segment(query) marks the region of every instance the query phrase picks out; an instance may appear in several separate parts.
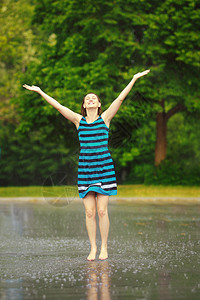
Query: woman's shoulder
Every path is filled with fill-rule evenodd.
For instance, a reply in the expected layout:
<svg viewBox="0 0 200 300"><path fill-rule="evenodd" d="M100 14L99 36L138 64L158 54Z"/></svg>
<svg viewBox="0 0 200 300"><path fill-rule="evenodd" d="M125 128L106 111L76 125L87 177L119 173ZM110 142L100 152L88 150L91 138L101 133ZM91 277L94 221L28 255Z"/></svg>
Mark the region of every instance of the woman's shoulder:
<svg viewBox="0 0 200 300"><path fill-rule="evenodd" d="M110 123L108 119L107 121L106 115L106 111L105 111L100 114L102 115L100 115L107 127L109 128Z"/></svg>
<svg viewBox="0 0 200 300"><path fill-rule="evenodd" d="M79 123L80 121L84 116L78 113L76 113L76 117L78 121Z"/></svg>
<svg viewBox="0 0 200 300"><path fill-rule="evenodd" d="M76 113L76 119L74 123L77 129L78 129L78 128L80 124L80 122L83 117L83 115Z"/></svg>
<svg viewBox="0 0 200 300"><path fill-rule="evenodd" d="M106 111L105 111L103 112L102 112L100 116L101 116L103 120L105 119Z"/></svg>

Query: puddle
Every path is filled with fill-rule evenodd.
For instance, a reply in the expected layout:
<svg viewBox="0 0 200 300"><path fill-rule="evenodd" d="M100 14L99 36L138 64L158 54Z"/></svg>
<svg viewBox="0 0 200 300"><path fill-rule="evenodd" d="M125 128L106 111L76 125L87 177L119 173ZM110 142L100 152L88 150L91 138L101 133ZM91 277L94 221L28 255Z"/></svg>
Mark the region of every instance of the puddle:
<svg viewBox="0 0 200 300"><path fill-rule="evenodd" d="M199 257L200 241L200 206L178 205L138 205L140 204L124 203L110 203L108 208L110 223L108 246L109 259L105 261L98 260L101 242L97 215L97 243L98 251L96 261L90 262L86 260L90 250L90 246L86 229L84 207L82 203L72 203L64 207L56 207L48 204L28 203L24 204L16 203L0 204L0 234L1 238L0 249L0 299L10 299L109 299L199 299L200 289L200 261Z"/></svg>

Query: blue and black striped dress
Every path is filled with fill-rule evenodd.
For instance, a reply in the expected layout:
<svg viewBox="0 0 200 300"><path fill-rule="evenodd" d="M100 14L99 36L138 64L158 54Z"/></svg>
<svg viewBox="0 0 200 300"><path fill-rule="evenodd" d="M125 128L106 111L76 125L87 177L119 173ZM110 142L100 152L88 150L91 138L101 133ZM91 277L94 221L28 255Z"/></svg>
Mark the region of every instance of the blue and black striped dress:
<svg viewBox="0 0 200 300"><path fill-rule="evenodd" d="M80 153L78 167L78 189L80 198L84 198L89 191L94 191L96 196L97 192L101 194L108 195L117 195L117 185L115 171L113 161L110 153L108 149L108 145L109 129L100 115L98 119L91 123L87 123L85 116L80 120L80 124L77 130L80 144Z"/></svg>

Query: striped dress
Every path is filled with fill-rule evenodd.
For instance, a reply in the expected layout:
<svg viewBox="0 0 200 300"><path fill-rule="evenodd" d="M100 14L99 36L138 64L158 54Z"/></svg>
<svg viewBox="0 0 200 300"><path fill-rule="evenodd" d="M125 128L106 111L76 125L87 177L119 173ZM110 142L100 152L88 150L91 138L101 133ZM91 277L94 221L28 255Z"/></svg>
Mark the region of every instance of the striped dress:
<svg viewBox="0 0 200 300"><path fill-rule="evenodd" d="M108 145L109 129L100 115L98 119L91 123L87 123L85 116L80 120L80 124L77 130L80 144L80 151L78 167L78 189L80 198L84 198L89 191L94 191L97 197L97 192L101 194L108 195L117 195L117 185L114 166L112 158L110 153L108 149Z"/></svg>

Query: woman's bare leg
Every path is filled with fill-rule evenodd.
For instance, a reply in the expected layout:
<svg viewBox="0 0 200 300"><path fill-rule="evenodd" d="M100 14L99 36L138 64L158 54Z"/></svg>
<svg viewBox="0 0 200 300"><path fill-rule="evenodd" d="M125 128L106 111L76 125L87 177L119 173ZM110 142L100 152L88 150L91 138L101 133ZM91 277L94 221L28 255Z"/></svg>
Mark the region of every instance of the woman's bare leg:
<svg viewBox="0 0 200 300"><path fill-rule="evenodd" d="M83 199L83 202L85 207L86 219L86 226L90 242L91 246L91 249L90 253L87 258L89 260L94 260L96 256L97 249L96 242L96 203L95 192L90 191Z"/></svg>
<svg viewBox="0 0 200 300"><path fill-rule="evenodd" d="M97 207L99 219L99 225L101 236L102 241L101 244L101 249L99 257L99 259L105 259L108 257L107 246L107 242L109 230L109 220L107 207L108 205L109 196L104 195L97 193Z"/></svg>

